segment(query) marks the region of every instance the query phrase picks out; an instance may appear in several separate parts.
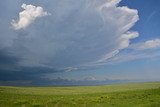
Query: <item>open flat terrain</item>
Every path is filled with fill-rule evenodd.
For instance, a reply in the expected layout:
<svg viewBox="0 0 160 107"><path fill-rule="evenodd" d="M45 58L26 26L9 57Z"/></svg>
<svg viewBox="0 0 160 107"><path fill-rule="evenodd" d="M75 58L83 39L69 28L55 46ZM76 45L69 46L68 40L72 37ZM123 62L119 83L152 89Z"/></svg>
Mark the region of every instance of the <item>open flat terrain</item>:
<svg viewBox="0 0 160 107"><path fill-rule="evenodd" d="M139 83L117 84L112 85L96 86L83 86L63 87L18 87L0 86L0 107L160 107L160 82L150 82L146 83Z"/></svg>

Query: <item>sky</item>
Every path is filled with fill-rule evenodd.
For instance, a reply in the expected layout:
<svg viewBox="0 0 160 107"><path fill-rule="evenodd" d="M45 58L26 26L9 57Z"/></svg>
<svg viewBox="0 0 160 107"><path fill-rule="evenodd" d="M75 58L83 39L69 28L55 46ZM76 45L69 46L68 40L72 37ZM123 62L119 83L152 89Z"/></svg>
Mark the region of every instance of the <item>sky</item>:
<svg viewBox="0 0 160 107"><path fill-rule="evenodd" d="M57 85L62 79L63 82L71 80L76 81L83 81L88 80L92 81L117 80L142 81L160 81L160 29L160 19L159 21L160 13L160 0L82 0L60 0L6 0L4 1L0 1L0 73L0 85L11 84L9 85L18 84L41 84L39 83L50 84L53 82Z"/></svg>

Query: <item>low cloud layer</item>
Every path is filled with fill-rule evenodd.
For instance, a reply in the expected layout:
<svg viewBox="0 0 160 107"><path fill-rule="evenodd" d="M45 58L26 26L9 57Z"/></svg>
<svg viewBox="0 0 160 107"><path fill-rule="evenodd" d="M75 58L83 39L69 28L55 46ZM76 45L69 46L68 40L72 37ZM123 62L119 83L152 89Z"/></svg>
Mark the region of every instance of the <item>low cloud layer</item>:
<svg viewBox="0 0 160 107"><path fill-rule="evenodd" d="M160 48L160 39L153 39L151 40L147 40L147 41L134 44L133 44L129 47L136 50L141 50L154 49Z"/></svg>
<svg viewBox="0 0 160 107"><path fill-rule="evenodd" d="M116 63L120 63L130 61L136 60L147 59L157 58L160 57L160 39L150 39L152 40L148 40L143 42L134 43L132 44L122 52L120 53L116 56L111 59L110 59L103 63L102 64L112 63L112 64Z"/></svg>

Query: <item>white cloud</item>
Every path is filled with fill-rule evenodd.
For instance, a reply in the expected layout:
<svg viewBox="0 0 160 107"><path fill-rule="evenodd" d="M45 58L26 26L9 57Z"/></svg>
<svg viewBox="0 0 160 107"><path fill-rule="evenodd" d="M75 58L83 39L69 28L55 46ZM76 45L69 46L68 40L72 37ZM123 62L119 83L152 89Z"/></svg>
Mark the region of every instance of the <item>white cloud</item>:
<svg viewBox="0 0 160 107"><path fill-rule="evenodd" d="M119 53L119 50L115 50L111 52L106 54L107 55L103 56L104 57L99 60L95 62L97 63L101 63L104 62L113 57Z"/></svg>
<svg viewBox="0 0 160 107"><path fill-rule="evenodd" d="M92 76L91 76L84 78L84 80L89 81L96 81L97 80L96 77Z"/></svg>
<svg viewBox="0 0 160 107"><path fill-rule="evenodd" d="M144 42L133 44L129 47L136 50L140 50L153 49L160 48L160 39L154 39L152 40L148 40Z"/></svg>
<svg viewBox="0 0 160 107"><path fill-rule="evenodd" d="M118 45L117 49L114 50L109 53L108 53L105 55L99 60L94 63L96 63L102 65L99 63L103 63L102 64L109 60L111 58L118 54L120 51L121 50L127 48L128 48L128 47L130 44L130 39L133 39L139 36L138 32L127 32L121 36L120 37L118 40L119 41L119 45Z"/></svg>
<svg viewBox="0 0 160 107"><path fill-rule="evenodd" d="M128 32L124 34L120 37L119 41L120 41L118 46L120 46L115 50L114 50L109 53L108 53L103 57L101 58L103 59L98 60L97 63L102 63L113 57L119 53L121 49L123 49L127 48L130 44L130 39L133 39L139 36L138 32Z"/></svg>
<svg viewBox="0 0 160 107"><path fill-rule="evenodd" d="M123 49L128 47L130 43L130 39L133 39L139 36L138 32L128 32L124 34L123 34L120 39L121 43L120 41L119 49Z"/></svg>
<svg viewBox="0 0 160 107"><path fill-rule="evenodd" d="M119 54L111 59L107 60L108 61L104 64L109 63L113 63L111 64L125 62L134 60L143 59L150 59L158 57L160 57L160 39L151 39L153 40L148 40L144 42L135 43L131 44L128 48L126 48L126 51L119 53ZM129 51L127 51L128 50L129 48Z"/></svg>
<svg viewBox="0 0 160 107"><path fill-rule="evenodd" d="M149 40L144 43L144 47L143 45L142 48L159 48L160 46L160 39L156 39L154 40Z"/></svg>
<svg viewBox="0 0 160 107"><path fill-rule="evenodd" d="M21 6L24 10L23 11L19 13L19 20L12 20L12 22L11 23L15 30L16 28L16 30L28 27L29 25L35 21L35 19L40 18L38 17L42 17L50 14L46 12L45 12L42 7L38 6L37 7L32 5L21 4L23 5Z"/></svg>
<svg viewBox="0 0 160 107"><path fill-rule="evenodd" d="M138 32L132 32L128 31L139 19L138 15L138 11L134 9L129 9L129 8L125 6L121 7L117 7L118 3L122 0L107 0L109 1L105 3L98 8L102 14L103 19L105 22L106 20L108 24L110 20L110 23L114 23L116 26L114 27L117 27L117 31L115 31L118 35L119 36L114 39L117 39L113 42L118 42L117 47L113 48L111 52L107 53L105 54L107 55L102 56L102 58L95 63L100 63L100 62L102 63L113 57L118 54L121 49L124 49L128 47L130 43L130 40L135 38L139 36Z"/></svg>
<svg viewBox="0 0 160 107"><path fill-rule="evenodd" d="M151 60L155 58L157 59L157 57L160 57L160 53L159 55L160 51L158 50L152 50L154 51L146 50L133 50L129 52L122 52L120 53L116 56L111 59L110 59L106 62L102 64L113 64L127 62L135 60L140 60L142 59L149 60L147 59Z"/></svg>
<svg viewBox="0 0 160 107"><path fill-rule="evenodd" d="M65 67L65 72L68 72L78 70L78 68L71 67L67 67L66 69Z"/></svg>

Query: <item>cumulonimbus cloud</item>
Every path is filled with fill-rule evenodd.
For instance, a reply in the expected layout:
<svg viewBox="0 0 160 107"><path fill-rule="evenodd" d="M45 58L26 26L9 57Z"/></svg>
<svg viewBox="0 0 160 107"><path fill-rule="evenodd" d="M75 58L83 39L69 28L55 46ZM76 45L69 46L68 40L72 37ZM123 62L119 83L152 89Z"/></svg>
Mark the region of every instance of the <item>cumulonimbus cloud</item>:
<svg viewBox="0 0 160 107"><path fill-rule="evenodd" d="M127 48L130 44L130 40L138 37L138 32L130 30L139 19L138 15L138 11L135 9L131 9L125 6L120 6L118 5L121 0L81 0L77 1L73 0L66 1L54 0L55 1L44 2L43 8L30 5L22 5L24 11L20 12L19 20L12 23L15 29L20 29L25 28L35 20L35 19L49 14L42 9L44 8L52 14L50 17L46 17L46 20L37 20L37 24L33 25L33 29L27 29L20 31L16 34L14 32L12 37L15 36L16 40L11 39L13 44L8 47L8 51L15 57L17 57L20 59L17 63L21 66L44 66L56 68L61 68L68 69L67 71L72 70L69 68L76 68L80 66L97 63L103 63L107 61L111 58L118 54L121 50Z"/></svg>
<svg viewBox="0 0 160 107"><path fill-rule="evenodd" d="M23 5L21 6L24 10L23 11L19 13L19 19L17 20L12 20L12 22L11 23L15 30L16 28L16 30L28 27L30 24L34 22L34 20L40 17L42 17L50 14L46 12L45 12L42 7L38 6L37 7L32 5L21 4Z"/></svg>

